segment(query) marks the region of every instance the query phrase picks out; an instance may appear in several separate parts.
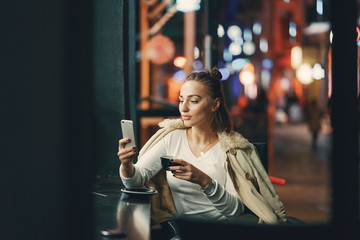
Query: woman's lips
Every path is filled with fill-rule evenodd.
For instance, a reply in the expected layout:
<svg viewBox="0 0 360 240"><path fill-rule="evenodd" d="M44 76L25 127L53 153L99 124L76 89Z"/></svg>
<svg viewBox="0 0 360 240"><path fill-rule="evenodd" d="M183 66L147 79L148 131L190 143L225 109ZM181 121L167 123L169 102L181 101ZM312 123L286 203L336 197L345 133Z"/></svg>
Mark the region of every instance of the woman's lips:
<svg viewBox="0 0 360 240"><path fill-rule="evenodd" d="M190 120L191 118L191 116L186 115L182 115L182 119L185 120Z"/></svg>

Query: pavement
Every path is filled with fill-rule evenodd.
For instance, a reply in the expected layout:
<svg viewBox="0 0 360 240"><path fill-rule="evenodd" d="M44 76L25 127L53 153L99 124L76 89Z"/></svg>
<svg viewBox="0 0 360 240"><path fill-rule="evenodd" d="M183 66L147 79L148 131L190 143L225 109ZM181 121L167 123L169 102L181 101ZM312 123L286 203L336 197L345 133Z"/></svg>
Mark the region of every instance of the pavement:
<svg viewBox="0 0 360 240"><path fill-rule="evenodd" d="M285 207L288 216L295 217L307 223L328 223L331 219L331 185L330 162L332 142L331 144L332 133L328 118L322 121L322 128L319 134L318 140L315 149L312 145L310 132L306 123L294 123L278 124L273 127L273 154L274 163L272 175L275 177L286 179L285 185L274 185Z"/></svg>

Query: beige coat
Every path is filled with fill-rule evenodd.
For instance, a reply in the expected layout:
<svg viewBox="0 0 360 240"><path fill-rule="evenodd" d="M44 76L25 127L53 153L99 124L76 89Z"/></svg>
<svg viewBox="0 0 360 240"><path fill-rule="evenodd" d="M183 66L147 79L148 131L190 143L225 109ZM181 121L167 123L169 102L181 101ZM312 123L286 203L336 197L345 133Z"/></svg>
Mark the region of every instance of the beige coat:
<svg viewBox="0 0 360 240"><path fill-rule="evenodd" d="M218 134L222 149L226 154L227 168L238 195L249 209L259 217L259 223L263 223L273 224L286 222L286 218L285 209L276 192L260 160L255 147L238 133L234 132L228 133L223 132ZM152 219L154 224L169 220L176 211L170 190L165 177L165 170L161 169L145 186L158 191L158 194L154 195L152 199ZM149 140L140 151L139 158L141 162L141 156L166 135L170 132L176 129L185 129L182 119L168 120L159 123L160 129Z"/></svg>

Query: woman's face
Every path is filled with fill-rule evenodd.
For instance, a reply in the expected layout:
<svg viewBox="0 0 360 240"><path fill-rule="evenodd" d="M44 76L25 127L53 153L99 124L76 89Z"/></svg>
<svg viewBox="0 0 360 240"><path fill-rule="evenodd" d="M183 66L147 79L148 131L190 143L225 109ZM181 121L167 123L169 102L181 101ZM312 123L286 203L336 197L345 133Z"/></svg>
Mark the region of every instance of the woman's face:
<svg viewBox="0 0 360 240"><path fill-rule="evenodd" d="M189 80L184 83L181 89L179 97L179 110L181 114L183 120L186 127L196 127L198 126L203 128L206 127L210 127L214 112L213 113L214 107L209 95L206 93L204 84L200 82L196 81Z"/></svg>

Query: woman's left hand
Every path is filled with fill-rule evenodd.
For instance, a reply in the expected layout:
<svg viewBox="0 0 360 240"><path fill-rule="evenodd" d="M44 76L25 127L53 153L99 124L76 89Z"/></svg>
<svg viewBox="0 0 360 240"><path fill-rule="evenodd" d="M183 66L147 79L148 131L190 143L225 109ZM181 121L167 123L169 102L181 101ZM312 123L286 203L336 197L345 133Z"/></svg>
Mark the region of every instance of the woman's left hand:
<svg viewBox="0 0 360 240"><path fill-rule="evenodd" d="M200 185L203 190L208 184L212 182L212 180L208 175L197 168L188 162L180 159L173 159L172 163L176 163L182 165L180 166L173 166L168 169L173 172L173 174L176 178L189 181L193 183L196 183Z"/></svg>

